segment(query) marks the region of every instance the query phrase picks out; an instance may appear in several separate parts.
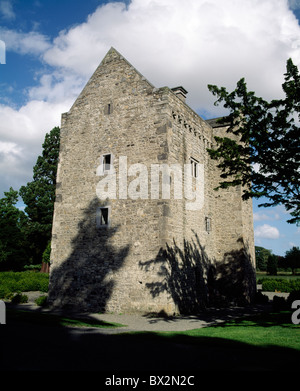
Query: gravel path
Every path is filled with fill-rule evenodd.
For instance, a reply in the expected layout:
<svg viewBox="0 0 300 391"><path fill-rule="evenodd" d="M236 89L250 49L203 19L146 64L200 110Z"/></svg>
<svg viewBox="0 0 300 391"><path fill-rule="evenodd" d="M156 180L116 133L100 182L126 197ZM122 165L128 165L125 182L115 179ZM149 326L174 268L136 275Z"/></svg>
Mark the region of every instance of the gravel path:
<svg viewBox="0 0 300 391"><path fill-rule="evenodd" d="M63 314L69 317L80 317L90 319L96 319L111 323L117 323L123 325L123 327L97 329L99 332L111 334L121 333L131 331L182 331L195 329L221 323L226 321L264 312L270 310L270 304L265 305L258 305L246 307L235 307L223 309L212 308L199 315L181 316L159 316L159 314L98 314L94 313L88 314ZM35 304L34 300L42 294L38 292L26 292L29 299L28 303L16 305L19 309L51 313L48 309L44 309Z"/></svg>
<svg viewBox="0 0 300 391"><path fill-rule="evenodd" d="M108 331L116 333L131 331L182 331L195 329L208 326L226 321L260 313L268 310L270 306L254 306L245 308L239 307L224 309L211 309L200 315L182 316L176 316L172 317L160 316L153 314L144 315L128 314L89 314L90 317L107 322L119 323L125 326Z"/></svg>

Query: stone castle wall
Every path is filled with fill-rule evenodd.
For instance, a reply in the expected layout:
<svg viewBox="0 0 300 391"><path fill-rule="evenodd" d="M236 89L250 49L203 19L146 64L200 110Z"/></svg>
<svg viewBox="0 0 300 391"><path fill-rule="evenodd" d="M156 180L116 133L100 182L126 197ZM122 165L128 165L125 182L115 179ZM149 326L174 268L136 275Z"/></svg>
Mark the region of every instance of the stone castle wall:
<svg viewBox="0 0 300 391"><path fill-rule="evenodd" d="M167 87L157 89L140 74L115 50L111 49L106 56L68 113L62 115L60 155L57 182L57 191L53 224L49 300L55 307L67 307L90 311L125 312L147 312L163 310L168 313L184 312L186 308L200 309L202 299L207 296L208 267L216 260L224 259L224 254L236 248L241 249L239 237L251 237L251 205L242 204L239 190L229 191L220 195L213 190L219 175L214 163L209 158L206 150L213 142L213 128L188 107L176 94ZM161 194L155 199L151 191L151 175L152 165L188 164L191 157L203 168L204 204L197 210L189 210L186 198L176 199L172 193L175 179L171 174L171 198L163 199ZM105 154L110 154L116 180L116 196L108 199L99 199L99 182L106 176L101 174L101 162ZM99 209L104 207L109 211L109 226L99 226ZM247 239L248 248L253 249L253 241ZM122 175L125 171L129 174L125 183ZM212 226L207 230L207 218Z"/></svg>

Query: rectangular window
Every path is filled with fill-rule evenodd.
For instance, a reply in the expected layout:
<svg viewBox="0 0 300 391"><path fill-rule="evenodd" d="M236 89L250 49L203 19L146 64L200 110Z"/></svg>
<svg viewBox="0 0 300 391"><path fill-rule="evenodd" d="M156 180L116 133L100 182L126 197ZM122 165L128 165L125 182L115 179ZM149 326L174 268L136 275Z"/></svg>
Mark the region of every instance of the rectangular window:
<svg viewBox="0 0 300 391"><path fill-rule="evenodd" d="M96 213L96 222L97 228L108 227L110 226L110 207L98 207Z"/></svg>
<svg viewBox="0 0 300 391"><path fill-rule="evenodd" d="M113 103L107 103L109 104L105 104L104 107L104 114L108 115L112 114L113 110Z"/></svg>
<svg viewBox="0 0 300 391"><path fill-rule="evenodd" d="M110 171L111 162L112 158L111 160L111 154L105 154L107 155L103 155L103 167L104 171Z"/></svg>
<svg viewBox="0 0 300 391"><path fill-rule="evenodd" d="M198 177L198 161L192 158L190 158L191 167L191 171L192 177Z"/></svg>
<svg viewBox="0 0 300 391"><path fill-rule="evenodd" d="M211 218L207 217L205 219L205 228L208 233L211 232Z"/></svg>
<svg viewBox="0 0 300 391"><path fill-rule="evenodd" d="M96 175L101 176L102 176L109 173L113 173L114 171L113 160L114 162L114 155L111 153L106 153L101 155L99 160L100 162L100 163L96 170Z"/></svg>

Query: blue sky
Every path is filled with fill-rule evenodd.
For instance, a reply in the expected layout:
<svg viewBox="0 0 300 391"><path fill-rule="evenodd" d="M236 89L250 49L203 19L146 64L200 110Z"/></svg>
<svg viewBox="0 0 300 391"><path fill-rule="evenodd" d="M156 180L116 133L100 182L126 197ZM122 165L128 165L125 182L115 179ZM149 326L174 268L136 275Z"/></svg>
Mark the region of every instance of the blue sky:
<svg viewBox="0 0 300 391"><path fill-rule="evenodd" d="M188 91L187 103L204 118L212 118L224 114L224 110L213 105L214 99L207 89L207 84L215 84L232 90L240 77L245 77L249 88L269 100L282 95L281 85L287 59L291 57L296 65L300 67L300 0L134 0L125 2L92 0L0 0L0 38L6 45L6 64L0 64L0 196L12 186L17 190L32 179L32 168L40 152L45 133L60 124L61 113L68 111L77 96L110 47L114 46L122 54L150 81L158 87L183 85ZM255 244L272 250L276 254L282 255L294 245L300 246L300 228L286 223L289 216L281 206L270 208L258 208L258 201L254 200L254 214Z"/></svg>

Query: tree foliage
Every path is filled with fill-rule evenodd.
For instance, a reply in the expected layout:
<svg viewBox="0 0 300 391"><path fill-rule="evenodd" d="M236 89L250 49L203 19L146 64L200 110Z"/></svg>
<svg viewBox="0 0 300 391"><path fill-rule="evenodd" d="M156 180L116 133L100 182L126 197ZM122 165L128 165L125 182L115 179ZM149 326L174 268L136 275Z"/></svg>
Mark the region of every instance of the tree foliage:
<svg viewBox="0 0 300 391"><path fill-rule="evenodd" d="M297 268L300 268L300 248L295 246L293 248L287 251L285 255L285 259L286 267L290 267L292 269L292 273L295 274Z"/></svg>
<svg viewBox="0 0 300 391"><path fill-rule="evenodd" d="M214 85L208 85L209 90L218 98L214 105L222 103L231 113L219 122L230 123L227 131L229 137L215 137L217 145L215 149L208 149L211 158L218 160L218 167L222 170L221 179L218 188L241 185L243 186L243 198L247 199L251 197L266 197L269 201L259 206L273 206L283 204L292 217L288 223L300 223L300 145L299 141L300 101L300 78L298 69L289 58L287 64L282 87L285 97L269 102L260 97L255 96L254 92L247 90L247 86L244 78L238 81L236 89L229 94L224 87L220 88Z"/></svg>
<svg viewBox="0 0 300 391"><path fill-rule="evenodd" d="M268 258L272 253L272 251L259 246L255 246L255 252L256 266L257 270L261 271L265 271L267 270L267 266Z"/></svg>
<svg viewBox="0 0 300 391"><path fill-rule="evenodd" d="M28 217L28 229L27 234L28 238L32 244L32 252L33 262L40 263L44 251L51 237L52 223L55 197L56 177L60 139L60 127L54 127L50 132L46 134L44 142L42 146L43 148L42 155L38 157L37 161L33 169L33 180L20 188L20 194L26 206L25 211Z"/></svg>
<svg viewBox="0 0 300 391"><path fill-rule="evenodd" d="M268 274L273 275L277 275L278 257L276 255L272 254L268 255L267 266L266 270Z"/></svg>
<svg viewBox="0 0 300 391"><path fill-rule="evenodd" d="M9 191L4 193L4 197L0 201L0 270L7 270L11 269L16 270L20 270L24 265L26 261L28 244L26 241L26 236L27 218L24 212L23 212L16 207L16 203L18 202L18 192L11 187Z"/></svg>

